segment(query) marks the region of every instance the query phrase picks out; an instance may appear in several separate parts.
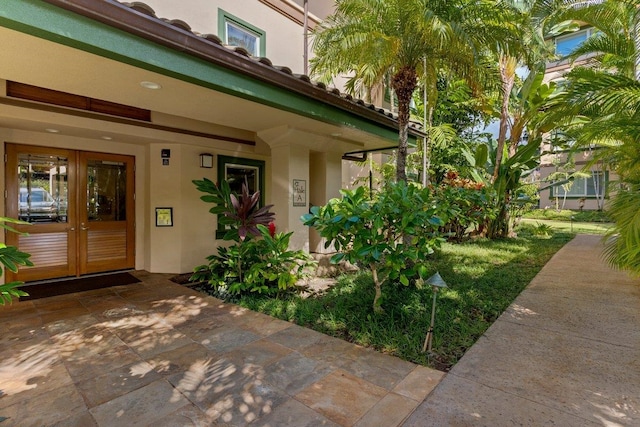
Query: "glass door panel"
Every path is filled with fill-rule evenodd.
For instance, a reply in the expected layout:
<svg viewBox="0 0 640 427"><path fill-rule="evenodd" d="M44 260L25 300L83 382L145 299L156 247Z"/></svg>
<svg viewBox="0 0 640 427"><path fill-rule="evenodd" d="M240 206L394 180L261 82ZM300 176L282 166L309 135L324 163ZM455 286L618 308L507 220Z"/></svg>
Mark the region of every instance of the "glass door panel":
<svg viewBox="0 0 640 427"><path fill-rule="evenodd" d="M87 199L88 221L126 221L127 172L126 167L126 163L91 159L87 163Z"/></svg>
<svg viewBox="0 0 640 427"><path fill-rule="evenodd" d="M9 280L20 280L29 281L76 275L76 237L74 224L75 216L68 213L69 207L73 205L75 197L70 189L74 185L73 173L75 166L75 152L50 148L6 144L7 157L6 182L7 188L6 215L30 223L30 225L18 225L14 228L26 234L6 233L7 243L13 245L30 254L34 266L21 269L18 275L9 275Z"/></svg>
<svg viewBox="0 0 640 427"><path fill-rule="evenodd" d="M67 222L68 190L67 170L69 161L67 157L54 156L43 154L19 153L18 158L18 179L19 183L18 204L19 219L29 222Z"/></svg>
<svg viewBox="0 0 640 427"><path fill-rule="evenodd" d="M86 208L79 213L80 219L79 253L80 274L129 268L134 268L134 241L133 158L128 156L94 153L80 153L80 205Z"/></svg>

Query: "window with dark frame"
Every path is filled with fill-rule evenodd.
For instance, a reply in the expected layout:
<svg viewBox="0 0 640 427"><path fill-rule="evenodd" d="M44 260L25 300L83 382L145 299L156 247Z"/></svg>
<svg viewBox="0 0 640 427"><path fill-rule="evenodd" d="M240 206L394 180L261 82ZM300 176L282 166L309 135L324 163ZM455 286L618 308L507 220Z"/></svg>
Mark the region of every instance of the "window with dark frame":
<svg viewBox="0 0 640 427"><path fill-rule="evenodd" d="M257 57L266 56L266 32L231 14L221 9L218 9L218 27L219 35L223 42L228 45L241 47L245 49L252 55Z"/></svg>
<svg viewBox="0 0 640 427"><path fill-rule="evenodd" d="M260 190L260 195L259 206L265 206L265 161L219 155L217 158L217 174L218 182L225 180L228 182L232 193L241 195L242 185L246 181L250 195ZM216 238L222 238L225 233L224 226L218 223L216 235Z"/></svg>

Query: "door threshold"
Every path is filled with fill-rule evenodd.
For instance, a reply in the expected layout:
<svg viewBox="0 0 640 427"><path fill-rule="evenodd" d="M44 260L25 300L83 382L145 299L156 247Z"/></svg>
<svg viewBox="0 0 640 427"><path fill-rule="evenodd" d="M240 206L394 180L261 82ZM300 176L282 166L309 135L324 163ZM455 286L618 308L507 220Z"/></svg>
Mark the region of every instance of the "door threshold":
<svg viewBox="0 0 640 427"><path fill-rule="evenodd" d="M94 273L90 273L85 275L75 276L69 276L57 278L45 279L36 281L26 282L20 287L23 288L34 285L49 284L54 284L58 282L62 282L67 281L81 279L86 279L94 277L99 277L106 276L119 273L123 273L127 272L130 273L135 271L135 269L125 269L121 270L116 270L105 272Z"/></svg>

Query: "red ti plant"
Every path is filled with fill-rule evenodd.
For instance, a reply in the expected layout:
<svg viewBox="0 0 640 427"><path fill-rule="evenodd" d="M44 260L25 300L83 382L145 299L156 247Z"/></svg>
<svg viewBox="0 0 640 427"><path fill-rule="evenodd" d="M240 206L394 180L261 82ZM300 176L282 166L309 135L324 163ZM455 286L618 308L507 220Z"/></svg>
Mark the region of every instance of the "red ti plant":
<svg viewBox="0 0 640 427"><path fill-rule="evenodd" d="M266 226L274 220L275 214L268 210L274 205L269 205L259 208L257 206L260 199L260 192L256 190L255 194L250 194L246 182L242 186L242 194L235 196L231 191L229 185L225 180L218 184L206 178L193 181L199 191L207 194L201 196L201 200L216 205L210 209L211 213L218 215L218 220L227 230L223 238L225 240L244 241L248 235L259 236L258 224Z"/></svg>
<svg viewBox="0 0 640 427"><path fill-rule="evenodd" d="M268 210L274 205L269 205L256 209L260 196L260 192L256 191L253 195L250 195L246 183L242 183L242 193L238 198L235 194L230 194L230 199L232 208L223 214L234 221L238 224L238 236L242 242L248 234L259 237L260 233L257 227L258 224L267 225L273 222L275 214Z"/></svg>

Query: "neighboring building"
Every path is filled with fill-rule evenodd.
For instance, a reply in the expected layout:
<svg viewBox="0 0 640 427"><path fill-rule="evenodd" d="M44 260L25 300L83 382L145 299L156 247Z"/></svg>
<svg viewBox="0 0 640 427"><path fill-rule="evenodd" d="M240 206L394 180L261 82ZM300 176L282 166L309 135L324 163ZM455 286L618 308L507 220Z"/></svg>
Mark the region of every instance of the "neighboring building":
<svg viewBox="0 0 640 427"><path fill-rule="evenodd" d="M184 1L152 0L127 4L111 0L3 0L0 6L0 132L6 169L0 180L5 196L0 205L4 216L27 218L34 225L19 227L30 235L6 234L4 241L32 254L35 267L21 270L16 278L29 281L133 268L154 272L183 273L202 263L223 242L217 239L217 222L191 181L205 177L214 181L247 179L251 188L262 191L264 203L274 204L278 231L293 231L292 247L322 251L322 241L301 224L300 215L338 195L341 184L343 154L389 147L397 143L397 121L385 111L309 81L303 74L303 1L271 0L193 0L183 15ZM422 136L412 127L411 139ZM242 44L244 49L222 45Z"/></svg>
<svg viewBox="0 0 640 427"><path fill-rule="evenodd" d="M574 168L569 168L562 166L568 161L568 150L555 150L550 145L546 144L544 149L549 151L541 157L541 164L538 179L544 189L540 193L540 208L599 210L603 209L605 202L609 197L608 184L615 175L601 162L592 165L588 171L583 170L593 157L593 151L583 150L573 154L572 164ZM568 178L571 181L554 186L549 186L554 182L565 182ZM574 174L575 170L582 173ZM555 174L555 179L549 178Z"/></svg>
<svg viewBox="0 0 640 427"><path fill-rule="evenodd" d="M601 210L609 196L608 188L611 181L617 179L616 175L607 168L602 162L592 165L588 171L583 171L590 176L582 176L572 177L571 181L563 185L550 186L555 182L563 181L563 179L548 179L553 175L569 177L573 171L582 171L592 158L593 154L592 150L585 149L573 155L573 162L576 167L569 171L562 167L568 159L568 152L559 150L551 145L549 137L541 148L543 153L539 170L536 174L541 187L539 204L541 208L555 208L595 210ZM577 31L555 37L556 54L560 57L566 56L593 34L592 28L583 28ZM561 82L566 74L574 66L588 64L589 57L585 56L572 63L568 60L562 59L548 63L546 68L545 81Z"/></svg>

